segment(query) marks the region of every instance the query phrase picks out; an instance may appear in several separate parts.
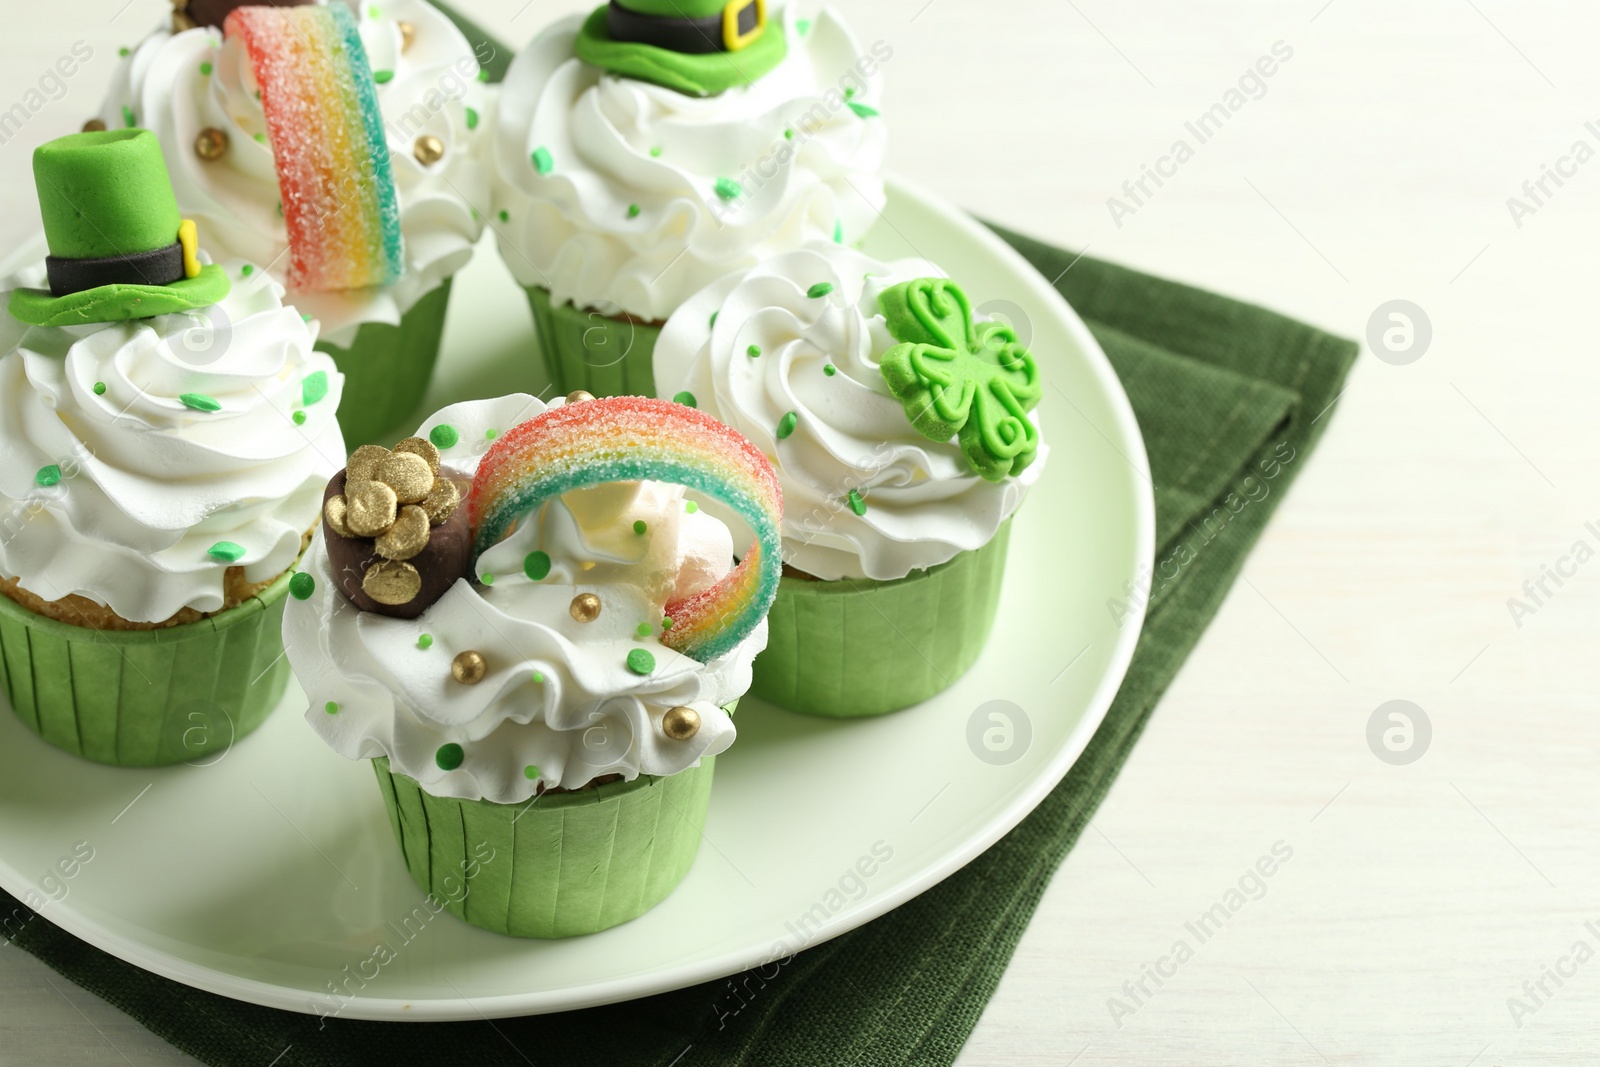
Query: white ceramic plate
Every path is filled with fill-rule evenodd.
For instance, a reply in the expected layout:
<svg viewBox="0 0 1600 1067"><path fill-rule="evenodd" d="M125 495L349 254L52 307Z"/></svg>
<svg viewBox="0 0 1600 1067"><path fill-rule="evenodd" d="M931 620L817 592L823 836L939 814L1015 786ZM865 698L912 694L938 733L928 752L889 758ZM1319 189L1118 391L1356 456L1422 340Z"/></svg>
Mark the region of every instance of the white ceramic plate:
<svg viewBox="0 0 1600 1067"><path fill-rule="evenodd" d="M981 304L1023 322L1050 384L1041 411L1052 459L1016 522L999 623L984 655L969 675L931 703L879 720L840 724L798 717L748 701L740 708L738 744L720 760L705 844L688 879L663 905L633 923L593 936L552 943L520 941L476 930L447 915L403 926L423 900L405 870L370 769L329 752L301 720L305 699L295 685L270 723L210 766L152 771L107 769L74 759L39 742L11 714L0 715L0 885L17 897L49 898L41 914L80 938L152 972L226 996L280 1008L383 1020L457 1020L560 1011L635 998L732 974L848 931L901 904L956 871L1015 826L1066 773L1091 737L1123 678L1140 628L1141 612L1116 625L1105 605L1142 577L1153 551L1153 506L1146 457L1132 412L1101 350L1076 315L1020 257L968 216L902 183L867 248L884 258L917 254L946 266ZM460 279L433 404L541 386L529 313L489 242ZM1010 725L991 717L993 701L1011 702Z"/></svg>

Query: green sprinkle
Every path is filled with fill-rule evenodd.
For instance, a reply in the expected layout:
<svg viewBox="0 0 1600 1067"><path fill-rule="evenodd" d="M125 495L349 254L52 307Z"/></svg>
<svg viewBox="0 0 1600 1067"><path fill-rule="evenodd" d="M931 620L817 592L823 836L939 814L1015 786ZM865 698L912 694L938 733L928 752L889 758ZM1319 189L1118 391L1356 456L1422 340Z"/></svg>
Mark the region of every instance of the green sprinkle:
<svg viewBox="0 0 1600 1067"><path fill-rule="evenodd" d="M464 761L464 751L461 745L454 743L447 743L439 748L436 753L435 760L438 767L445 771L452 771L460 767Z"/></svg>
<svg viewBox="0 0 1600 1067"><path fill-rule="evenodd" d="M542 672L534 672L532 675L532 680L537 684L544 684L545 678Z"/></svg>
<svg viewBox="0 0 1600 1067"><path fill-rule="evenodd" d="M276 207L277 213L280 217L284 217L284 209L281 200ZM474 217L476 217L476 213L474 209Z"/></svg>
<svg viewBox="0 0 1600 1067"><path fill-rule="evenodd" d="M302 382L302 401L307 406L311 406L325 398L329 390L329 380L326 372L320 370L307 375Z"/></svg>
<svg viewBox="0 0 1600 1067"><path fill-rule="evenodd" d="M485 69L480 69L478 76L478 80L483 83L487 83L490 79L489 72Z"/></svg>
<svg viewBox="0 0 1600 1067"><path fill-rule="evenodd" d="M663 619L661 626L663 630L670 630L674 624L674 620L669 617Z"/></svg>
<svg viewBox="0 0 1600 1067"><path fill-rule="evenodd" d="M246 264L241 267L241 277L250 277L253 273L254 269L252 265Z"/></svg>
<svg viewBox="0 0 1600 1067"><path fill-rule="evenodd" d="M325 705L324 711L329 715L337 715L340 709L340 705L334 701L328 701Z"/></svg>
<svg viewBox="0 0 1600 1067"><path fill-rule="evenodd" d="M371 5L368 9L369 18L376 19L381 18L381 11L379 7L375 5Z"/></svg>
<svg viewBox="0 0 1600 1067"><path fill-rule="evenodd" d="M258 143L264 144L268 141L265 132L259 132L253 135L253 139Z"/></svg>
<svg viewBox="0 0 1600 1067"><path fill-rule="evenodd" d="M823 368L824 374L829 377L835 376L837 370L835 366L831 364L825 364Z"/></svg>
<svg viewBox="0 0 1600 1067"><path fill-rule="evenodd" d="M743 187L736 181L729 178L719 178L714 185L716 194L725 201L731 201L740 197L743 193Z"/></svg>
<svg viewBox="0 0 1600 1067"><path fill-rule="evenodd" d="M292 576L289 585L289 592L296 600L303 601L307 600L313 595L316 585L314 577L310 573L300 572Z"/></svg>
<svg viewBox="0 0 1600 1067"><path fill-rule="evenodd" d="M440 449L446 449L454 446L459 440L459 433L451 424L440 424L433 428L429 436L432 443Z"/></svg>
<svg viewBox="0 0 1600 1067"><path fill-rule="evenodd" d="M648 524L643 520L638 520L633 523L633 528L636 535L644 535L648 530Z"/></svg>
<svg viewBox="0 0 1600 1067"><path fill-rule="evenodd" d="M378 70L373 72L373 79L378 84L385 84L393 80L394 76L393 70Z"/></svg>
<svg viewBox="0 0 1600 1067"><path fill-rule="evenodd" d="M845 88L844 95L847 100L853 98L857 90L854 86L849 86Z"/></svg>
<svg viewBox="0 0 1600 1067"><path fill-rule="evenodd" d="M135 114L130 107L123 105L121 109L121 113L125 123L128 128L133 128L137 126L137 119Z"/></svg>
<svg viewBox="0 0 1600 1067"><path fill-rule="evenodd" d="M674 402L690 408L696 408L697 404L696 397L690 392L685 391L677 393L674 397Z"/></svg>
<svg viewBox="0 0 1600 1067"><path fill-rule="evenodd" d="M221 404L216 400L208 395L197 393L185 393L180 395L179 400L187 407L196 411L213 412L221 410Z"/></svg>
<svg viewBox="0 0 1600 1067"><path fill-rule="evenodd" d="M499 221L502 223L508 223L510 216L508 210L501 210L498 214Z"/></svg>
<svg viewBox="0 0 1600 1067"><path fill-rule="evenodd" d="M103 395L106 393L107 389L106 383L102 382L95 382L93 389L96 395Z"/></svg>
<svg viewBox="0 0 1600 1067"><path fill-rule="evenodd" d="M492 586L495 581L495 576L490 573L486 573L481 576L481 583L487 586Z"/></svg>
<svg viewBox="0 0 1600 1067"><path fill-rule="evenodd" d="M784 440L792 435L797 426L798 416L796 412L790 411L781 418L777 428L776 435L779 440Z"/></svg>
<svg viewBox="0 0 1600 1067"><path fill-rule="evenodd" d="M130 55L130 49L126 47L120 47L118 51L119 57L124 58Z"/></svg>
<svg viewBox="0 0 1600 1067"><path fill-rule="evenodd" d="M208 61L205 61L200 64L199 70L203 76L210 76L213 72L214 68L212 63Z"/></svg>
<svg viewBox="0 0 1600 1067"><path fill-rule="evenodd" d="M424 633L419 636L417 643L417 647L421 650L427 650L432 647L434 640L431 634Z"/></svg>
<svg viewBox="0 0 1600 1067"><path fill-rule="evenodd" d="M637 635L642 638L651 636L654 631L650 623L640 623L636 630Z"/></svg>
<svg viewBox="0 0 1600 1067"><path fill-rule="evenodd" d="M821 282L812 286L807 292L807 296L812 299L820 299L826 297L834 291L834 287L831 283Z"/></svg>
<svg viewBox="0 0 1600 1067"><path fill-rule="evenodd" d="M531 780L537 780L541 777L541 773L538 767L534 765L528 765L523 772L526 779Z"/></svg>
<svg viewBox="0 0 1600 1067"><path fill-rule="evenodd" d="M851 509L857 516L863 516L867 511L867 505L859 490L853 489L849 492L847 499Z"/></svg>
<svg viewBox="0 0 1600 1067"><path fill-rule="evenodd" d="M686 512L690 514L694 514L698 512L699 508L697 503L693 501L687 501L685 508Z"/></svg>
<svg viewBox="0 0 1600 1067"><path fill-rule="evenodd" d="M850 101L848 106L857 115L862 118L874 118L880 115L879 111L871 106L853 101Z"/></svg>
<svg viewBox="0 0 1600 1067"><path fill-rule="evenodd" d="M720 313L719 311L714 311L710 317L709 326L714 329Z"/></svg>
<svg viewBox="0 0 1600 1067"><path fill-rule="evenodd" d="M62 472L59 465L52 464L40 468L36 474L35 481L39 487L51 487L59 483L62 479Z"/></svg>
<svg viewBox="0 0 1600 1067"><path fill-rule="evenodd" d="M660 158L663 151L661 147L658 146L650 148L649 153L652 158Z"/></svg>
<svg viewBox="0 0 1600 1067"><path fill-rule="evenodd" d="M549 555L542 551L534 551L525 557L523 570L527 577L534 581L542 581L548 576L552 568L552 561Z"/></svg>
<svg viewBox="0 0 1600 1067"><path fill-rule="evenodd" d="M295 410L292 414L292 420L297 425L304 425L307 420L307 413L303 410Z"/></svg>
<svg viewBox="0 0 1600 1067"><path fill-rule="evenodd" d="M469 208L471 216L474 221L481 221L481 216L476 208ZM280 213L281 211L281 203L280 205Z"/></svg>
<svg viewBox="0 0 1600 1067"><path fill-rule="evenodd" d="M793 128L786 128L784 132L784 137L789 140L793 140L795 134Z"/></svg>
<svg viewBox="0 0 1600 1067"><path fill-rule="evenodd" d="M801 36L806 36L810 31L812 24L812 20L804 18L796 19L796 29Z"/></svg>
<svg viewBox="0 0 1600 1067"><path fill-rule="evenodd" d="M553 169L553 158L547 148L541 146L532 153L530 158L537 172L541 175L549 175Z"/></svg>
<svg viewBox="0 0 1600 1067"><path fill-rule="evenodd" d="M630 219L636 218L640 215L642 210L638 204L630 204L627 214Z"/></svg>
<svg viewBox="0 0 1600 1067"><path fill-rule="evenodd" d="M465 110L466 125L469 130L476 129L479 123L479 115L477 111L468 106Z"/></svg>
<svg viewBox="0 0 1600 1067"><path fill-rule="evenodd" d="M656 663L655 657L646 649L635 649L629 652L626 662L629 669L636 674L643 676L649 674L655 669Z"/></svg>
<svg viewBox="0 0 1600 1067"><path fill-rule="evenodd" d="M747 354L751 359L759 358L762 353L760 346L752 343L747 349Z"/></svg>
<svg viewBox="0 0 1600 1067"><path fill-rule="evenodd" d="M833 239L836 244L844 244L844 231L842 219L836 221L836 225L834 230Z"/></svg>
<svg viewBox="0 0 1600 1067"><path fill-rule="evenodd" d="M485 433L485 439L491 441L496 439L499 435L499 431L495 429L488 429Z"/></svg>
<svg viewBox="0 0 1600 1067"><path fill-rule="evenodd" d="M215 559L230 563L235 563L245 555L245 549L236 543L228 541L220 541L212 546L208 551L209 555Z"/></svg>

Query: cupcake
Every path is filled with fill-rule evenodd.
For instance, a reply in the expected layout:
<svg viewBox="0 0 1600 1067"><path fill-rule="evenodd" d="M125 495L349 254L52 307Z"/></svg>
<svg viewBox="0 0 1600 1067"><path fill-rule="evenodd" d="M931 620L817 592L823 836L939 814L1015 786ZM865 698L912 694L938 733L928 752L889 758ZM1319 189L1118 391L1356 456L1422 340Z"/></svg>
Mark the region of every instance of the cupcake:
<svg viewBox="0 0 1600 1067"><path fill-rule="evenodd" d="M651 352L664 322L685 300L718 278L819 239L856 244L884 208L883 167L887 134L879 117L880 67L893 53L881 42L865 52L835 13L767 20L765 3L697 0L619 0L587 16L561 21L539 36L515 59L506 78L486 143L492 162L501 256L529 296L547 369L559 392L582 389L598 395L654 395Z"/></svg>
<svg viewBox="0 0 1600 1067"><path fill-rule="evenodd" d="M242 258L286 286L291 304L320 323L319 348L333 355L349 384L341 416L348 441L370 441L415 417L435 365L453 276L470 259L489 200L487 171L470 147L485 106L477 58L465 38L440 11L422 0L242 7L231 0L187 0L164 26L123 59L101 112L90 128L149 127L161 138L181 209L198 223L218 258Z"/></svg>
<svg viewBox="0 0 1600 1067"><path fill-rule="evenodd" d="M930 263L914 259L885 264L849 249L820 243L722 280L689 300L669 321L655 350L655 377L662 391L701 409L747 437L773 461L785 496L784 579L770 619L771 647L756 665L753 694L796 711L839 718L883 714L920 702L953 684L978 658L995 618L1011 518L1044 465L1034 409L1042 392L1037 366L1009 327L976 317L964 292Z"/></svg>
<svg viewBox="0 0 1600 1067"><path fill-rule="evenodd" d="M555 938L594 932L634 919L665 898L689 871L701 840L715 760L736 738L732 715L766 639L765 615L778 586L781 501L771 468L750 444L700 413L666 402L635 397L545 404L525 394L446 407L392 452L366 445L328 487L322 528L308 555L309 598L290 605L283 624L288 656L309 699L308 722L333 749L348 758L371 760L404 861L417 884L466 922L513 937ZM731 530L698 502L733 508L760 536L736 566Z"/></svg>
<svg viewBox="0 0 1600 1067"><path fill-rule="evenodd" d="M286 595L302 587L290 577L320 511L322 488L345 450L335 414L344 383L330 358L314 350L313 328L282 302L283 290L270 276L243 263L208 264L192 221L180 218L156 137L146 130L76 134L44 145L33 156L41 213L51 255L44 266L12 281L0 305L0 421L9 459L0 474L0 677L14 710L31 729L58 748L106 764L148 766L212 758L261 723L282 696L289 672L281 656L280 621Z"/></svg>

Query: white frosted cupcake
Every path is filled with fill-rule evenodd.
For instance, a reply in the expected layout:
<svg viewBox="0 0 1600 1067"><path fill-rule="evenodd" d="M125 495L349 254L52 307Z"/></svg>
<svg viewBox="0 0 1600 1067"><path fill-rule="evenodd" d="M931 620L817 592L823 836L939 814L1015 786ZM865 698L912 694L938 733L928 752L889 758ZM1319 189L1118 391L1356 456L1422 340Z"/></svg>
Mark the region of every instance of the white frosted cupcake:
<svg viewBox="0 0 1600 1067"><path fill-rule="evenodd" d="M254 729L275 706L287 682L278 629L284 598L297 586L291 575L319 512L322 488L345 448L335 414L344 383L331 358L313 349L315 334L269 275L236 260L212 265L173 201L158 142L146 130L76 134L42 146L33 157L51 259L7 283L0 314L0 422L8 459L0 470L0 674L15 712L47 742L92 760L130 766L200 760Z"/></svg>
<svg viewBox="0 0 1600 1067"><path fill-rule="evenodd" d="M511 533L495 541L496 469L546 455L534 438L572 428L600 450L636 431L601 401L547 407L531 396L515 395L446 407L388 457L363 448L329 486L325 524L310 551L307 572L316 581L309 599L292 604L284 622L289 659L311 702L307 720L329 745L347 758L373 760L399 844L419 886L437 892L452 877L471 890L451 910L473 924L515 936L558 937L591 932L634 918L663 899L687 872L698 848L715 760L736 738L730 711L750 685L752 662L766 644L765 605L710 655L673 647L673 614L687 623L686 605L738 581L729 528L688 499L682 486L654 481L610 481L602 460L573 459L583 487L548 497L524 514L513 502ZM406 451L437 465L431 483L412 492L464 503L455 508L430 506L429 536L397 551L392 531L361 537L368 496ZM711 422L675 406L653 401L670 427L703 434Z"/></svg>
<svg viewBox="0 0 1600 1067"><path fill-rule="evenodd" d="M817 239L856 243L882 211L886 132L880 116L881 62L893 54L881 43L865 51L837 15L826 9L814 21L795 17L773 22L755 46L782 58L764 74L739 56L704 56L709 72L748 69L749 81L705 95L643 79L641 68L587 46L610 11L562 21L538 36L514 61L503 86L490 139L501 257L529 294L549 371L559 391L582 388L598 395L653 394L649 356L660 326L685 300L716 279ZM629 47L671 60L679 54L641 44ZM613 71L584 60L585 55L613 64Z"/></svg>
<svg viewBox="0 0 1600 1067"><path fill-rule="evenodd" d="M289 288L289 302L320 323L319 347L332 353L351 383L343 416L347 439L366 442L414 416L436 361L452 276L469 261L490 200L487 171L471 147L488 97L472 47L448 19L425 0L393 0L355 5L361 55L350 65L373 82L386 171L392 179L396 225L403 243L391 281L353 288L296 283L286 198L306 195L280 172L283 142L304 139L303 131L270 125L251 55L237 35L224 39L223 22L237 4L229 0L189 0L190 20L202 25L175 33L166 25L140 43L120 64L96 124L112 129L143 125L161 138L180 207L197 224L218 256L241 259L267 271ZM358 165L343 180L356 187L375 180Z"/></svg>
<svg viewBox="0 0 1600 1067"><path fill-rule="evenodd" d="M933 264L915 259L886 263L829 243L774 258L745 274L726 277L690 299L668 323L655 350L655 378L664 392L721 420L771 456L786 498L783 587L771 616L772 648L757 664L754 694L795 710L840 717L885 713L921 701L953 683L974 662L988 636L997 605L1011 519L1041 472L1045 455L1032 409L1040 397L1037 370L1008 328L974 318L963 294ZM937 340L903 326L905 295L914 291L953 301L943 310L949 348L960 351L960 374L982 384L961 426L912 416L955 397L934 398L924 384L897 379L891 368L911 366L911 348ZM979 423L1016 440L985 454ZM995 388L1016 400L1015 410L1002 412Z"/></svg>

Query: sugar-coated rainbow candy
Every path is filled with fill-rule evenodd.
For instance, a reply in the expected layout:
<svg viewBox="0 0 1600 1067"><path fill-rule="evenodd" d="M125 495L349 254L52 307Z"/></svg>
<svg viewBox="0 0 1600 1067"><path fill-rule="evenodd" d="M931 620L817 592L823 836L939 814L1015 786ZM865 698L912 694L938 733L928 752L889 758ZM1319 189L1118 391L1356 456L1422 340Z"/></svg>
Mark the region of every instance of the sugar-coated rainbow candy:
<svg viewBox="0 0 1600 1067"><path fill-rule="evenodd" d="M682 485L728 505L750 525L758 537L735 569L718 584L685 601L665 605L672 624L661 643L703 663L733 650L763 619L776 596L782 571L781 548L782 497L777 477L765 456L741 435L695 409L670 402L639 397L616 397L571 404L548 412L504 434L480 461L469 498L469 518L475 530L474 561L503 538L513 522L553 498L574 490L620 481L652 480Z"/></svg>
<svg viewBox="0 0 1600 1067"><path fill-rule="evenodd" d="M339 3L281 8L250 6L234 9L225 22L226 33L243 40L259 88L277 173L289 239L291 288L312 291L340 290L394 284L404 272L404 258L397 195L372 71L348 4Z"/></svg>

